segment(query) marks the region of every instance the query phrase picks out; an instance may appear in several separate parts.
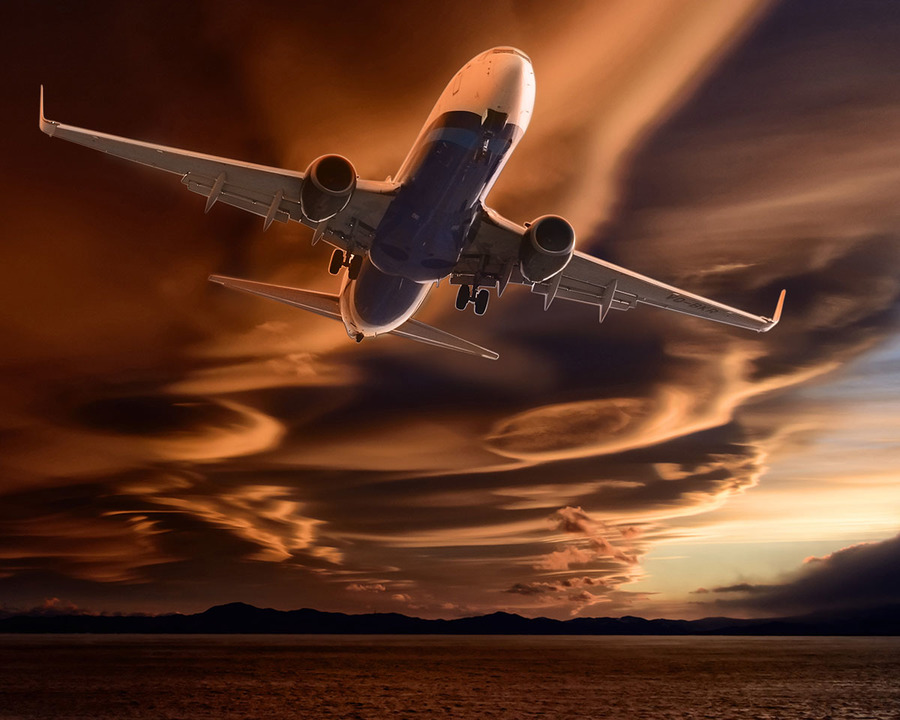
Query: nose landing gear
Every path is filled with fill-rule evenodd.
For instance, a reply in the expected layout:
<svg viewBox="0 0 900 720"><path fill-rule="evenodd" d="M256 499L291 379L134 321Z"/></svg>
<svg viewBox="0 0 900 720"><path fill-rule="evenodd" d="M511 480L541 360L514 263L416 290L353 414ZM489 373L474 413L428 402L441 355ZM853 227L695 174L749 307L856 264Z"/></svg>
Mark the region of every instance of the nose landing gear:
<svg viewBox="0 0 900 720"><path fill-rule="evenodd" d="M330 274L337 275L342 267L348 267L348 279L355 280L359 275L363 261L362 255L355 255L345 254L341 249L335 249L331 258L328 269Z"/></svg>
<svg viewBox="0 0 900 720"><path fill-rule="evenodd" d="M458 292L455 304L456 308L461 311L465 310L470 302L474 305L474 311L476 315L481 316L485 314L490 297L489 291L484 288L478 290L477 287L470 289L469 285L461 285Z"/></svg>

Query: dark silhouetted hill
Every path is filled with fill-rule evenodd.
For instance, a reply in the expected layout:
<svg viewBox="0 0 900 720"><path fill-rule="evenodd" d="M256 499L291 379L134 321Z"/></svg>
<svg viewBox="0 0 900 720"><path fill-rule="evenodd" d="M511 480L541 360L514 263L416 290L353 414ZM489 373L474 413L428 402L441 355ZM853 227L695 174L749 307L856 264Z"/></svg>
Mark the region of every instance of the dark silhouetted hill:
<svg viewBox="0 0 900 720"><path fill-rule="evenodd" d="M243 603L232 603L213 607L201 613L190 615L111 615L24 613L0 618L0 633L29 633L270 634L415 634L502 635L860 635L900 635L900 605L874 609L812 614L798 617L767 619L706 618L692 621L660 619L649 620L630 616L618 618L579 618L563 621L546 618L528 618L503 612L450 620L429 620L392 613L380 613L353 615L305 609L286 611L259 608Z"/></svg>

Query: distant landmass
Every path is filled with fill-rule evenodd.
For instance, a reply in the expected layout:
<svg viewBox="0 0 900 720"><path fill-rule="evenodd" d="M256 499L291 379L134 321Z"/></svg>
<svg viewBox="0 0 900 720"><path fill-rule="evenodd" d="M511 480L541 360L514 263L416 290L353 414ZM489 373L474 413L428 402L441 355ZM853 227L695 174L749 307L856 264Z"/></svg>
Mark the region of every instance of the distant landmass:
<svg viewBox="0 0 900 720"><path fill-rule="evenodd" d="M772 619L741 619L717 617L694 620L645 619L631 616L616 618L579 618L563 621L541 617L529 618L503 612L480 616L447 620L429 620L394 613L348 614L304 609L289 611L263 609L238 602L216 606L198 614L132 615L53 614L38 612L0 616L0 633L50 633L249 634L431 634L454 635L752 635L756 636L827 635L900 636L900 605L877 608Z"/></svg>

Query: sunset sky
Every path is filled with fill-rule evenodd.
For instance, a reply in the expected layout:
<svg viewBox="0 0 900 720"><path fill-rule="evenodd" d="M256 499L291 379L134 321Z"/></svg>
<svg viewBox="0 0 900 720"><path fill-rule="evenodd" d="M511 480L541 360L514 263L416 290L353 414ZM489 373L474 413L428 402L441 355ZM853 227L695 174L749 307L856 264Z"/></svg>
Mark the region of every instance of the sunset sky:
<svg viewBox="0 0 900 720"><path fill-rule="evenodd" d="M454 617L504 610L530 616L763 616L900 603L900 4L884 1L610 0L575 2L278 2L32 3L4 3L0 186L0 612L50 606L113 612L193 612L230 600L270 607ZM296 223L263 230L261 219L224 206L203 215L204 202L173 177L46 137L37 128L39 85L45 85L47 117L82 127L298 171L319 155L336 152L351 158L361 176L378 180L395 173L444 85L469 58L495 45L514 45L532 57L538 86L534 118L488 202L517 223L555 212L574 223L580 250L757 314L771 315L781 287L788 289L783 322L762 336L645 307L598 322L596 308L557 302L545 314L541 298L513 287L480 318L453 309L455 289L442 283L417 317L501 353L495 363L390 337L355 345L338 323L207 283L211 272L335 293L340 281L326 272L331 250Z"/></svg>

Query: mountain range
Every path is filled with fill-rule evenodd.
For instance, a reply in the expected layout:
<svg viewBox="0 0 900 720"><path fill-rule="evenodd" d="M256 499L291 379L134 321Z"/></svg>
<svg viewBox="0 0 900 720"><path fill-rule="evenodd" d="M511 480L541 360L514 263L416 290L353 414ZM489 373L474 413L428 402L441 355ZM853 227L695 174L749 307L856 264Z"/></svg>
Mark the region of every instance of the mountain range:
<svg viewBox="0 0 900 720"><path fill-rule="evenodd" d="M713 617L696 620L645 619L631 616L615 618L576 618L564 621L541 617L529 618L504 612L449 620L430 620L393 613L349 614L303 609L288 611L261 609L244 603L237 602L216 606L198 614L126 615L52 613L45 611L0 615L0 633L31 633L270 634L436 634L459 635L784 635L900 635L900 604L864 610L849 610L781 618L747 619Z"/></svg>

